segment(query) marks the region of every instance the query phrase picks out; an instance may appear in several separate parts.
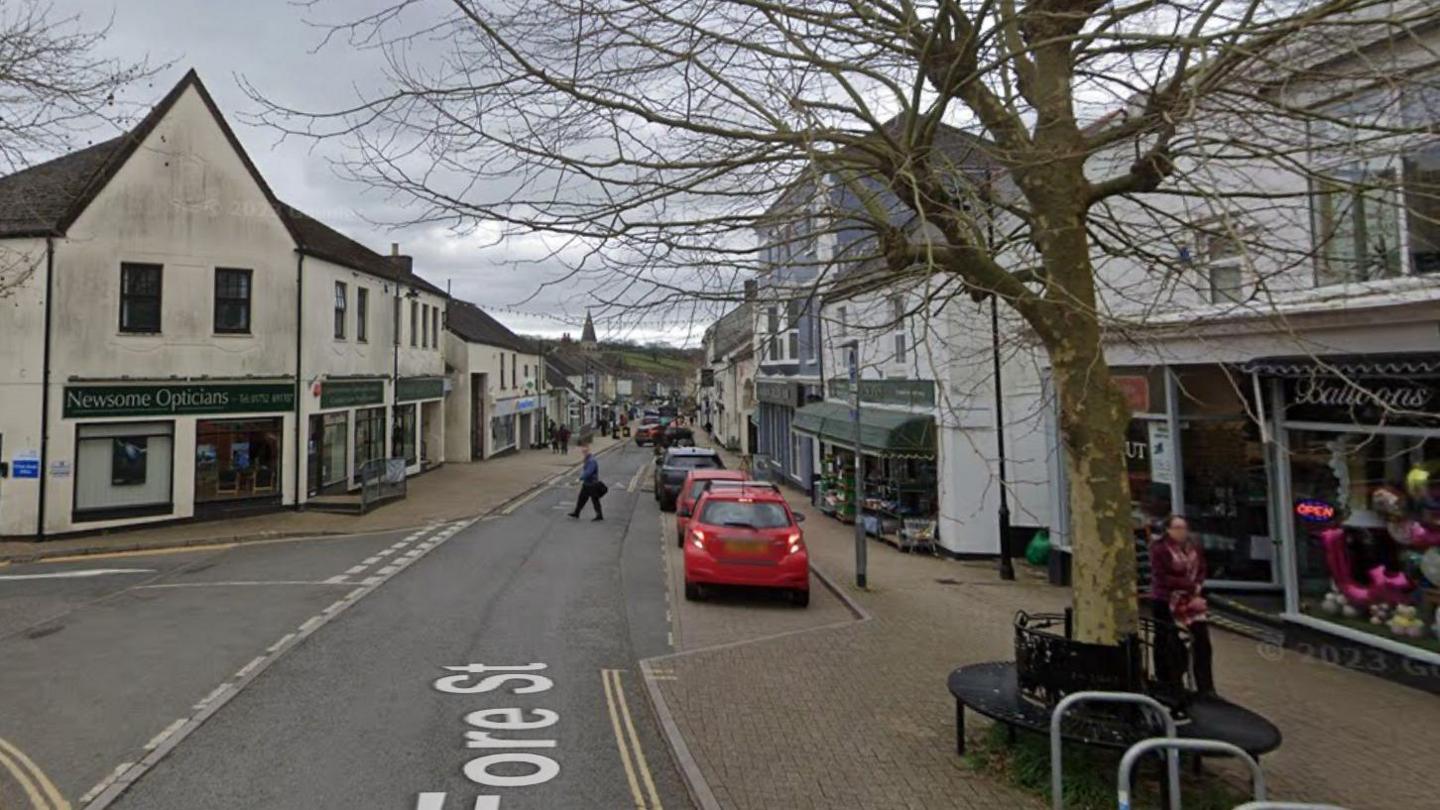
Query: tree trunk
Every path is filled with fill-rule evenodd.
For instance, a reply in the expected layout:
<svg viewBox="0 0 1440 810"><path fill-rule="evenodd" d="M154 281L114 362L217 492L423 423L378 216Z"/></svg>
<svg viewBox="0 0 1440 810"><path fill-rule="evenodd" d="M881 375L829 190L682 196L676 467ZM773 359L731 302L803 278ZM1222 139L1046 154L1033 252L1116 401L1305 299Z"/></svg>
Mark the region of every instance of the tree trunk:
<svg viewBox="0 0 1440 810"><path fill-rule="evenodd" d="M1099 342L1068 334L1051 347L1052 372L1060 407L1061 434L1065 443L1070 509L1069 531L1073 551L1072 578L1077 636L1084 641L1112 644L1134 631L1137 624L1136 569L1131 520L1131 503L1122 448L1129 416L1122 394L1114 387Z"/></svg>

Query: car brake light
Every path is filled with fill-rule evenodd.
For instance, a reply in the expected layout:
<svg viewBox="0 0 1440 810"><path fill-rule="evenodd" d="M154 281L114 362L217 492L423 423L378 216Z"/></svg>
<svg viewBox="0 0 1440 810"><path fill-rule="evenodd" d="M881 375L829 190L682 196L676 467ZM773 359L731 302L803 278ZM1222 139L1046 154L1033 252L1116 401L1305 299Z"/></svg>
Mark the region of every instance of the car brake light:
<svg viewBox="0 0 1440 810"><path fill-rule="evenodd" d="M697 529L692 532L692 541L695 547L700 549L704 549L704 545L706 538L704 532L698 529Z"/></svg>
<svg viewBox="0 0 1440 810"><path fill-rule="evenodd" d="M790 554L798 553L804 546L801 532L795 531L790 533L787 539Z"/></svg>

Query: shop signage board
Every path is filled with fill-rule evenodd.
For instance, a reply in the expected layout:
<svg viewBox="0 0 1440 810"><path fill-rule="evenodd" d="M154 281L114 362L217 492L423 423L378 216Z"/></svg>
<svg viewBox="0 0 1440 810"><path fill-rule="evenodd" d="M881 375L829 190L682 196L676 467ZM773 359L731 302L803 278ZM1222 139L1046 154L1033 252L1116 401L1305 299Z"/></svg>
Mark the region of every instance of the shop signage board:
<svg viewBox="0 0 1440 810"><path fill-rule="evenodd" d="M251 413L289 411L295 409L295 391L293 383L237 384L178 383L142 385L65 386L62 415L67 418L146 416L235 413Z"/></svg>
<svg viewBox="0 0 1440 810"><path fill-rule="evenodd" d="M793 408L799 407L801 403L799 391L799 387L794 383L781 381L756 381L756 394L759 402L777 404Z"/></svg>
<svg viewBox="0 0 1440 810"><path fill-rule="evenodd" d="M18 453L11 459L11 477L18 479L38 479L40 475L40 463L38 451L31 450Z"/></svg>
<svg viewBox="0 0 1440 810"><path fill-rule="evenodd" d="M1147 424L1151 474L1151 482L1159 484L1173 485L1174 481L1173 460L1174 456L1169 423L1150 420Z"/></svg>
<svg viewBox="0 0 1440 810"><path fill-rule="evenodd" d="M1314 376L1285 380L1286 418L1292 421L1330 422L1349 424L1440 424L1440 380L1419 378L1415 379Z"/></svg>
<svg viewBox="0 0 1440 810"><path fill-rule="evenodd" d="M1132 413L1150 413L1150 387L1148 379L1142 376L1117 375L1112 377L1113 384L1120 390L1127 403L1127 405Z"/></svg>
<svg viewBox="0 0 1440 810"><path fill-rule="evenodd" d="M516 406L516 411L521 412L534 411L538 406L538 400L533 397L527 397L517 401Z"/></svg>
<svg viewBox="0 0 1440 810"><path fill-rule="evenodd" d="M321 409L383 404L384 400L384 380L354 380L350 381L328 380L322 383L321 394Z"/></svg>
<svg viewBox="0 0 1440 810"><path fill-rule="evenodd" d="M935 406L935 384L929 380L899 379L860 380L859 387L861 401L865 403L931 408ZM850 381L840 379L833 379L828 382L828 397L835 400L846 401L852 399Z"/></svg>
<svg viewBox="0 0 1440 810"><path fill-rule="evenodd" d="M403 402L437 399L443 398L445 394L444 378L438 377L415 377L413 378L402 378L398 381L397 390L398 401Z"/></svg>
<svg viewBox="0 0 1440 810"><path fill-rule="evenodd" d="M71 461L65 460L55 460L50 463L49 468L49 476L53 479L66 479L71 477L72 471Z"/></svg>

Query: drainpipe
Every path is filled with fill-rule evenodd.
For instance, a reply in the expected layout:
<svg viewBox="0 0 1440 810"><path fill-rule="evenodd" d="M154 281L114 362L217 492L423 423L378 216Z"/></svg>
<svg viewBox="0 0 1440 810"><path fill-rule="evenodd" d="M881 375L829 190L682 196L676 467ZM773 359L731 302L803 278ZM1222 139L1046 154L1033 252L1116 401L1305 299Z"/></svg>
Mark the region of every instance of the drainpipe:
<svg viewBox="0 0 1440 810"><path fill-rule="evenodd" d="M48 469L49 417L49 395L50 391L52 330L54 261L54 236L46 236L46 271L42 361L42 397L40 434L37 524L37 540L45 540L46 504Z"/></svg>
<svg viewBox="0 0 1440 810"><path fill-rule="evenodd" d="M304 254L297 250L296 277L297 292L296 315L295 372L295 421L293 449L294 465L294 505L297 509L302 506L302 493L308 496L308 473L303 481L301 475L301 448L305 444L304 433L303 406L305 390L305 383L303 375L303 264Z"/></svg>

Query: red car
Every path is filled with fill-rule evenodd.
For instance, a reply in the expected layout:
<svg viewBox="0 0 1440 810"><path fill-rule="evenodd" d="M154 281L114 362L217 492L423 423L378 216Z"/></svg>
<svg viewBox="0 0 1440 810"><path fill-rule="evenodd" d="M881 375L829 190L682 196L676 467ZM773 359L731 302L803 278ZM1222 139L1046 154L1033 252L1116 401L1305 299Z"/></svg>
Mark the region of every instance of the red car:
<svg viewBox="0 0 1440 810"><path fill-rule="evenodd" d="M744 481L746 477L744 472L737 470L711 469L697 469L688 473L677 500L676 520L678 546L683 547L690 517L698 501L705 492L709 491L714 481Z"/></svg>
<svg viewBox="0 0 1440 810"><path fill-rule="evenodd" d="M787 590L796 606L807 606L809 601L809 576L808 555L799 524L804 515L793 512L776 486L755 482L735 484L714 483L701 497L689 522L684 550L685 597L690 600L701 599L705 585L728 585L779 588Z"/></svg>
<svg viewBox="0 0 1440 810"><path fill-rule="evenodd" d="M648 418L643 420L635 429L633 434L637 446L653 445L663 432L665 426L658 421Z"/></svg>

